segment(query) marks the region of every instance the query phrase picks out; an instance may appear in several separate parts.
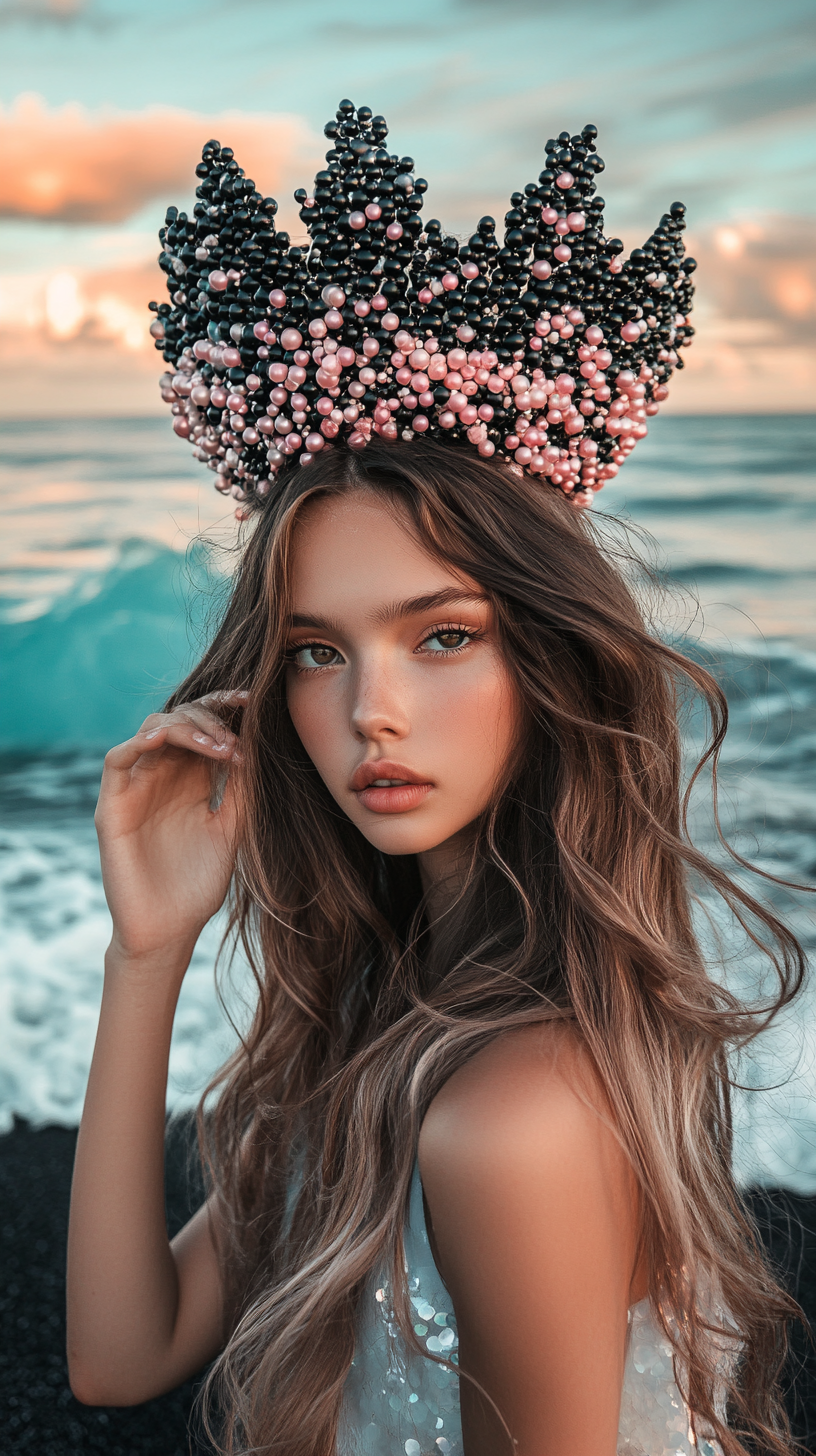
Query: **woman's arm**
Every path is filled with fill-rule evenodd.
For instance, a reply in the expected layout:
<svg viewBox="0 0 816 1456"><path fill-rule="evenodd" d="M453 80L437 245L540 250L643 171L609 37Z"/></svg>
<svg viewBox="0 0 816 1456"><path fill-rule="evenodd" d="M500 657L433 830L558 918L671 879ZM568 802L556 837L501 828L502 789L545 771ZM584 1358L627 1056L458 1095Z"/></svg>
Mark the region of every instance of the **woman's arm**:
<svg viewBox="0 0 816 1456"><path fill-rule="evenodd" d="M96 1044L77 1147L71 1205L68 1256L68 1356L72 1390L84 1403L125 1405L140 1402L175 1386L215 1354L223 1340L221 1290L207 1207L201 1209L170 1245L164 1212L164 1142L167 1069L173 1020L181 983L200 930L224 900L234 862L234 796L229 781L219 808L211 808L212 762L236 762L237 741L214 716L215 701L204 700L167 715L153 715L134 738L107 756L97 815L105 889L113 919L113 938L106 957L103 999Z"/></svg>
<svg viewBox="0 0 816 1456"><path fill-rule="evenodd" d="M461 1369L471 1375L496 1405L516 1442L516 1456L616 1456L628 1308L633 1296L639 1225L638 1200L631 1169L611 1128L586 1058L570 1030L539 1027L504 1035L453 1076L433 1102L422 1127L419 1163L441 1272L451 1292L459 1328ZM466 1456L492 1456L513 1449L492 1408L465 1378L460 1381Z"/></svg>

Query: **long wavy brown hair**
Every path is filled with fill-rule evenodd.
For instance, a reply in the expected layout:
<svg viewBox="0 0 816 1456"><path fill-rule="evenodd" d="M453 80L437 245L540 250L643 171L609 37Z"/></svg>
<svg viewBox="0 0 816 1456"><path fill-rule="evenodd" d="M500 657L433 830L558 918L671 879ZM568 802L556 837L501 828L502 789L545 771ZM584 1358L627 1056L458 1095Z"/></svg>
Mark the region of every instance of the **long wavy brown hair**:
<svg viewBox="0 0 816 1456"><path fill-rule="evenodd" d="M249 954L257 983L257 1006L242 1045L214 1082L200 1128L225 1276L231 1334L207 1381L209 1420L222 1450L331 1456L355 1337L355 1313L363 1286L375 1268L390 1276L406 1341L413 1342L404 1281L402 1227L422 1116L448 1076L491 1039L528 1023L569 1019L588 1051L642 1192L642 1244L653 1305L675 1347L677 1374L701 1428L714 1432L727 1456L792 1450L778 1385L794 1303L777 1284L732 1178L729 1056L797 992L804 973L800 946L775 916L690 844L685 821L677 706L692 690L707 704L712 732L702 767L715 771L728 715L724 696L708 672L648 632L634 594L598 540L597 529L548 486L451 446L373 442L360 454L334 449L294 473L251 524L228 606L209 650L171 700L173 706L216 690L249 689L242 721L241 829L231 924ZM442 930L429 937L416 864L377 851L339 810L295 735L286 707L285 668L293 529L309 499L363 489L402 507L424 547L479 583L495 605L503 649L523 710L523 741L477 833L470 874ZM690 897L702 882L716 890L774 966L779 988L769 1003L748 1008L709 975L692 928ZM728 1424L716 1388L717 1303L729 1310L742 1342L740 1357L727 1374Z"/></svg>

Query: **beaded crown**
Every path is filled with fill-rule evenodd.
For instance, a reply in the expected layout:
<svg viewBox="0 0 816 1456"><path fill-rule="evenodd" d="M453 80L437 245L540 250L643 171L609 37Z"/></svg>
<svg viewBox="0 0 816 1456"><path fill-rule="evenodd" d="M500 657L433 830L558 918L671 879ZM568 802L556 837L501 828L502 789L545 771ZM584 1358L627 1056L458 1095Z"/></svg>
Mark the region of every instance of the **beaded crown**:
<svg viewBox="0 0 816 1456"><path fill-rule="evenodd" d="M511 196L501 246L493 217L483 217L466 243L446 234L438 220L420 217L427 181L414 175L414 160L386 151L387 124L368 109L343 100L325 132L331 143L311 193L294 192L310 241L299 247L275 227L276 201L262 196L227 148L212 139L203 148L193 217L169 207L160 238L171 303L150 304L157 316L150 329L171 370L161 378L162 398L172 406L174 428L216 475L215 487L239 501L238 516L269 494L286 462L308 464L319 451L342 444L363 449L374 432L386 439L438 437L505 459L560 489L580 508L617 472L667 395L667 384L694 332L689 323L694 259L683 256L684 205L675 201L642 248L622 259L623 243L604 234L604 203L594 181L605 165L596 152L594 125L549 141L540 178Z"/></svg>

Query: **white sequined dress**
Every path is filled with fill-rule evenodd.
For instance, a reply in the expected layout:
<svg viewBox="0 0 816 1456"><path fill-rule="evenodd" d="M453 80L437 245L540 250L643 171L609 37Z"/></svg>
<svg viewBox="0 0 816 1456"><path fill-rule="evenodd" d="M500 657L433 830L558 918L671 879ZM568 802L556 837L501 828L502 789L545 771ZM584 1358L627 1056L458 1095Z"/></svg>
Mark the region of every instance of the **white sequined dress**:
<svg viewBox="0 0 816 1456"><path fill-rule="evenodd" d="M345 1388L336 1456L464 1456L456 1365L458 1341L451 1300L434 1261L427 1232L419 1172L415 1166L405 1238L408 1285L414 1313L414 1330L430 1353L445 1358L445 1365L420 1357L407 1348L392 1317L387 1284L382 1278L371 1278L362 1299L355 1355ZM631 1308L617 1450L619 1456L722 1456L719 1444L699 1438L695 1445L687 1408L675 1381L671 1347L652 1317L647 1300Z"/></svg>

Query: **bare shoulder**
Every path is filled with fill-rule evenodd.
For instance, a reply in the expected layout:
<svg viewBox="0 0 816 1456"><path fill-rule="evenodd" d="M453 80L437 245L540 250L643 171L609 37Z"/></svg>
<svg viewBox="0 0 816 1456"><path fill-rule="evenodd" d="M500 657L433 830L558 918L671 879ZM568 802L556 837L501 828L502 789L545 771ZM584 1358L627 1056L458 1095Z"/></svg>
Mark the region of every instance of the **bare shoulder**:
<svg viewBox="0 0 816 1456"><path fill-rule="evenodd" d="M589 1151L607 1150L605 1155L625 1159L600 1081L580 1037L568 1023L538 1023L498 1037L449 1078L428 1109L421 1132L419 1151L421 1174L432 1182L437 1169L487 1176L522 1162L565 1156L583 1158Z"/></svg>
<svg viewBox="0 0 816 1456"><path fill-rule="evenodd" d="M462 1383L462 1418L467 1448L479 1456L499 1450L502 1434L491 1412L499 1409L521 1452L615 1452L629 1306L641 1296L638 1270L639 1212L635 1181L590 1057L572 1027L541 1024L501 1035L450 1077L430 1106L420 1134L419 1161L434 1256L457 1315L461 1363L494 1402L490 1407Z"/></svg>

